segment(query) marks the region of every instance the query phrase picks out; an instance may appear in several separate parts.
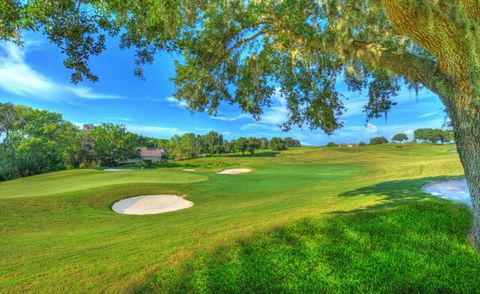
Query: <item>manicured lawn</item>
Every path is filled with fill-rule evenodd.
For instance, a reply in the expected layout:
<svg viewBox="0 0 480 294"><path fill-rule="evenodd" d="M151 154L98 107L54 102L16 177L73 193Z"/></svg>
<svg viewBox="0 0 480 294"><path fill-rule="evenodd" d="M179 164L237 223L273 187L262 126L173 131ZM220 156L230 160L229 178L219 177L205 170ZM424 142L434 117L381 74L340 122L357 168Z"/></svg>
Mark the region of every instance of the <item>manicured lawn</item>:
<svg viewBox="0 0 480 294"><path fill-rule="evenodd" d="M238 292L245 288L255 291L271 292L308 291L320 292L369 291L400 292L468 292L480 286L473 280L480 275L480 259L466 239L471 215L464 206L431 197L419 190L422 185L434 179L463 174L456 154L447 151L453 146L406 145L401 148L394 145L349 148L302 148L279 153L265 152L253 157L226 156L181 162L178 167L128 172L105 172L90 170L65 171L0 183L0 288L8 292L114 292L149 291ZM182 194L195 203L193 208L159 215L133 216L116 214L109 209L114 201L130 196L167 193ZM221 175L214 173L226 167L250 167L253 173L238 175ZM185 167L194 167L197 171L193 173L180 171Z"/></svg>

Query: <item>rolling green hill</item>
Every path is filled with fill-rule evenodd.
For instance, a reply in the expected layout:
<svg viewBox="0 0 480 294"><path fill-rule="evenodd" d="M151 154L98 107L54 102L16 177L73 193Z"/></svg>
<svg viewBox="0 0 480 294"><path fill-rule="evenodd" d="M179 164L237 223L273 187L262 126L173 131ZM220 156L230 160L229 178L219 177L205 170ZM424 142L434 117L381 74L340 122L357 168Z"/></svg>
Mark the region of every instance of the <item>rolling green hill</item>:
<svg viewBox="0 0 480 294"><path fill-rule="evenodd" d="M180 162L178 167L118 172L106 172L94 170L72 170L47 174L0 183L0 292L129 292L133 291L172 292L239 292L243 289L262 292L343 292L347 291L414 292L470 292L479 288L480 258L467 239L470 217L467 207L432 197L420 190L422 185L432 180L463 175L457 154L448 151L453 146L413 145L384 145L347 148L300 148L279 153L264 152L252 157L232 155ZM131 195L183 194L195 205L189 209L157 215L133 216L116 214L110 208L115 201ZM249 167L252 173L237 175L220 175L215 173L225 167ZM196 172L182 172L184 167L195 168Z"/></svg>

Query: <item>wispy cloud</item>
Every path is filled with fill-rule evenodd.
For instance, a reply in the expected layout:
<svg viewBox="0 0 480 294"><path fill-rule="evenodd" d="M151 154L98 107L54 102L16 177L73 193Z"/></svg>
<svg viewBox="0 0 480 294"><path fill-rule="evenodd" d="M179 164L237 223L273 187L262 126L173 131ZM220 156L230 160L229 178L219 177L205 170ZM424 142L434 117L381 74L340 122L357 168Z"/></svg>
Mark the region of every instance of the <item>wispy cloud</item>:
<svg viewBox="0 0 480 294"><path fill-rule="evenodd" d="M434 116L440 113L442 111L434 111L436 112L431 112L423 114L417 117L420 118L426 118Z"/></svg>
<svg viewBox="0 0 480 294"><path fill-rule="evenodd" d="M126 127L128 131L148 136L160 137L161 138L166 138L170 137L174 135L181 135L187 133L187 131L174 127L162 127L147 125L130 124L126 124Z"/></svg>
<svg viewBox="0 0 480 294"><path fill-rule="evenodd" d="M242 131L250 129L262 129L272 131L276 131L278 132L282 130L279 127L272 125L260 123L250 123L245 125L244 125L240 128Z"/></svg>
<svg viewBox="0 0 480 294"><path fill-rule="evenodd" d="M47 77L30 66L27 62L26 55L32 44L27 43L24 47L20 47L10 42L0 42L0 88L5 91L19 96L45 99L55 101L61 101L69 103L74 99L98 100L125 99L126 97L119 95L97 93L89 88L77 86L77 87L67 84L57 82Z"/></svg>
<svg viewBox="0 0 480 294"><path fill-rule="evenodd" d="M187 108L188 106L187 102L183 100L179 100L172 96L166 98L166 102L167 100L170 104L172 106L180 108Z"/></svg>
<svg viewBox="0 0 480 294"><path fill-rule="evenodd" d="M275 131L281 131L279 125L287 121L288 117L287 103L286 99L280 92L278 88L276 92L272 99L272 104L269 108L265 109L264 113L261 115L260 120L253 123L249 123L242 126L240 130L255 129L261 129Z"/></svg>
<svg viewBox="0 0 480 294"><path fill-rule="evenodd" d="M209 117L215 120L226 121L231 122L240 120L245 119L251 118L251 115L243 113L241 114L240 114L232 116L211 116Z"/></svg>
<svg viewBox="0 0 480 294"><path fill-rule="evenodd" d="M107 117L106 119L109 121L113 121L128 122L133 121L133 119L129 117L115 116L113 117Z"/></svg>

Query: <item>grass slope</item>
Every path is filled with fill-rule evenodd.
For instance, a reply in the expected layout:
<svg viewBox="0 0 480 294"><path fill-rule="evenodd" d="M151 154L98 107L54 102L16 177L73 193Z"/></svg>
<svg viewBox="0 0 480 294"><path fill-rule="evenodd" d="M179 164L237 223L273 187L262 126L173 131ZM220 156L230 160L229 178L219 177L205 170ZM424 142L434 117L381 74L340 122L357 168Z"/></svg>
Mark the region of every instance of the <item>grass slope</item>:
<svg viewBox="0 0 480 294"><path fill-rule="evenodd" d="M456 154L448 152L451 146L407 145L401 148L394 145L348 148L301 148L280 153L264 152L255 157L227 156L182 162L175 168L116 173L82 170L53 173L0 184L0 288L8 292L120 292L142 291L151 292L181 290L197 292L238 292L244 287L265 292L316 291L467 291L479 286L467 279L480 274L478 255L468 243L466 234L470 220L469 210L460 205L430 197L419 189L422 185L436 178L461 175L462 171ZM190 209L158 215L140 216L119 215L111 211L112 202L129 196L160 193L183 194L196 204ZM217 175L216 171L231 166L253 168L253 173L238 175ZM183 167L195 167L196 173L180 172Z"/></svg>

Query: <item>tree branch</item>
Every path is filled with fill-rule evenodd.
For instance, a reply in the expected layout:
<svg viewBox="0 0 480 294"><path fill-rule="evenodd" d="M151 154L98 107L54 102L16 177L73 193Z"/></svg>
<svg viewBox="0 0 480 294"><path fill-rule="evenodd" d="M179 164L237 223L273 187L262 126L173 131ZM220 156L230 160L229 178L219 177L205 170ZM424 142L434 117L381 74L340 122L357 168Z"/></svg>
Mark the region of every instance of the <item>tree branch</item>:
<svg viewBox="0 0 480 294"><path fill-rule="evenodd" d="M433 60L422 58L406 52L393 52L378 45L368 43L359 41L354 41L351 46L345 48L343 53L352 59L359 60L372 67L385 69L397 75L402 76L409 81L422 83L426 87L440 96L445 96L445 90L448 89L448 81L437 71L436 64Z"/></svg>
<svg viewBox="0 0 480 294"><path fill-rule="evenodd" d="M393 26L400 34L404 34L410 38L429 52L438 60L438 66L441 73L459 79L464 73L468 72L466 63L468 48L465 38L459 35L461 31L456 26L435 4L430 10L424 6L418 5L418 1L404 0L383 0L383 6Z"/></svg>
<svg viewBox="0 0 480 294"><path fill-rule="evenodd" d="M287 36L298 44L307 48L312 51L323 52L334 52L350 60L358 60L376 69L381 68L388 70L390 72L403 77L412 82L418 82L422 84L426 87L440 96L444 96L446 89L450 88L447 80L443 75L438 72L437 65L435 61L417 56L406 52L395 52L376 44L355 40L348 44L338 44L334 42L325 43L317 40L307 40L293 31L288 29L287 24L278 18L272 19L283 31Z"/></svg>

